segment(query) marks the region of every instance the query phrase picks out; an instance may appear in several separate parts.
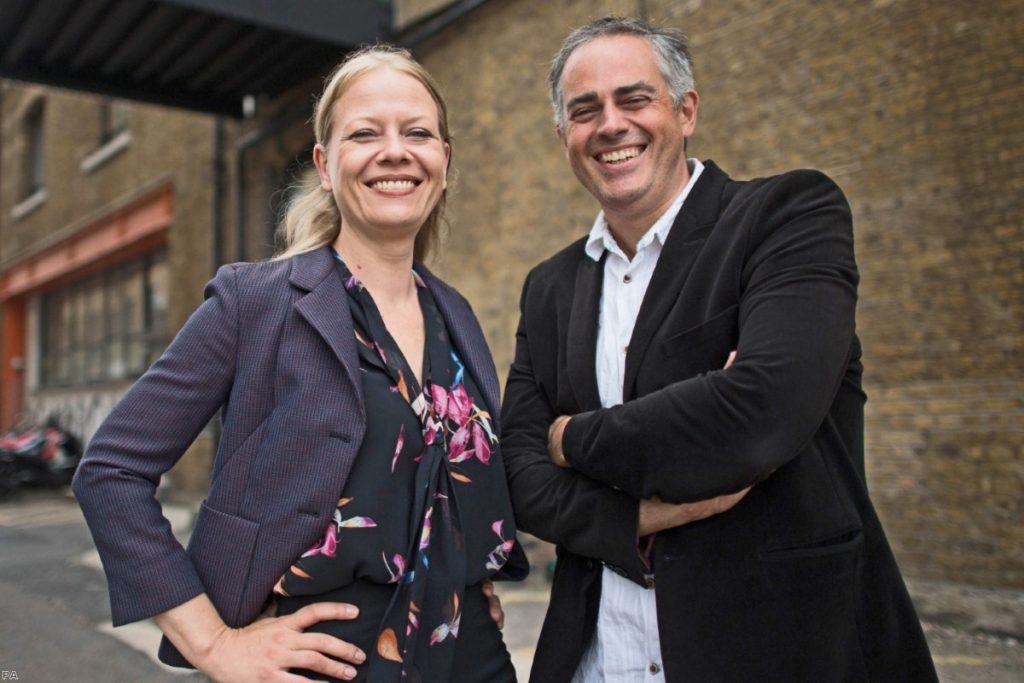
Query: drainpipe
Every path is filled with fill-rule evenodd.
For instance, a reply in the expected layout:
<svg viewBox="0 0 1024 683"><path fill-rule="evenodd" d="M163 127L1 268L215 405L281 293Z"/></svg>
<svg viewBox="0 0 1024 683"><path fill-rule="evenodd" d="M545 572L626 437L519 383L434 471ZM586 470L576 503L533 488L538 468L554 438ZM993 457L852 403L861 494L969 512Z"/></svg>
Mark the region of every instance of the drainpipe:
<svg viewBox="0 0 1024 683"><path fill-rule="evenodd" d="M214 274L224 262L224 217L223 213L224 202L225 168L224 149L224 117L217 115L214 122L213 141L213 169L212 226L212 269Z"/></svg>
<svg viewBox="0 0 1024 683"><path fill-rule="evenodd" d="M234 192L236 203L235 230L236 252L235 261L246 261L246 229L247 213L246 209L247 199L244 175L247 152L253 147L298 121L305 121L309 116L308 108L305 104L301 107L294 107L266 125L262 127L251 130L237 140L234 149Z"/></svg>

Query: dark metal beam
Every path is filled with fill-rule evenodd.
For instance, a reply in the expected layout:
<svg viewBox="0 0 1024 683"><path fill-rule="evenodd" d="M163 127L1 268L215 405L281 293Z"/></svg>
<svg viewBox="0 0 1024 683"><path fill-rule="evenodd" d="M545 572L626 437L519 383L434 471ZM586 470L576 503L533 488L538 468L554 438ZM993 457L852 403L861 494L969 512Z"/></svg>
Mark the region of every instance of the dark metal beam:
<svg viewBox="0 0 1024 683"><path fill-rule="evenodd" d="M155 104L229 116L237 118L242 116L242 104L240 98L227 97L209 93L188 93L176 88L164 88L156 87L140 88L135 84L129 84L93 76L84 76L80 73L73 73L51 70L38 65L28 65L23 64L14 67L7 65L0 66L0 77L58 87L90 92L110 97L129 99Z"/></svg>
<svg viewBox="0 0 1024 683"><path fill-rule="evenodd" d="M377 0L303 0L299 2L256 0L155 0L160 2L179 6L259 26L267 27L299 37L312 39L340 46L351 46L371 41L391 29L390 3L384 3Z"/></svg>

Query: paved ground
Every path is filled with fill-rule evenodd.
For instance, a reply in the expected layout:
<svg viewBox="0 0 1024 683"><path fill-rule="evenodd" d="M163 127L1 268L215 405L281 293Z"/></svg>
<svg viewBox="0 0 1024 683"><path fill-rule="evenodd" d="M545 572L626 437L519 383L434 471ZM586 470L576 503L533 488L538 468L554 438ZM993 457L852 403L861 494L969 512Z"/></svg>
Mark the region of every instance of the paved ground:
<svg viewBox="0 0 1024 683"><path fill-rule="evenodd" d="M30 492L17 500L0 502L0 644L0 680L13 680L12 671L23 681L144 681L169 682L206 680L198 674L173 670L155 663L154 655L159 633L151 621L113 630L110 625L105 583L81 515L74 500L58 492ZM912 589L926 617L925 629L943 683L1024 683L1024 651L1017 628L1024 618L1024 593L989 591L913 581ZM526 538L535 570L524 584L498 584L506 611L505 637L522 680L526 680L537 635L547 602L548 586L545 568L551 556L550 546ZM173 526L184 536L192 519L190 507L168 507Z"/></svg>

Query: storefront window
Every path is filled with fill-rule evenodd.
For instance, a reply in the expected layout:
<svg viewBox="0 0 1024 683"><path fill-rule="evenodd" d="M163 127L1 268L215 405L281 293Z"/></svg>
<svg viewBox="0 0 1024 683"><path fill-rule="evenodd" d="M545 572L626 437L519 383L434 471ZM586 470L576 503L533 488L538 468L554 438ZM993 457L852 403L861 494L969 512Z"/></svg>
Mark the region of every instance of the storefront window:
<svg viewBox="0 0 1024 683"><path fill-rule="evenodd" d="M147 254L143 259L42 295L40 386L63 387L132 379L140 375L161 353L167 342L167 304L168 284L166 251Z"/></svg>

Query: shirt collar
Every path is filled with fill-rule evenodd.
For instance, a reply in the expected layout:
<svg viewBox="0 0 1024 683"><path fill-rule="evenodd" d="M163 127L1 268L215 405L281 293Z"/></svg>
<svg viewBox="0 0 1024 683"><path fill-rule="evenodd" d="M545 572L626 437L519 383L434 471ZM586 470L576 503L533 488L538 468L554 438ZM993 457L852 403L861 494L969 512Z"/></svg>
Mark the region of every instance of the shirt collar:
<svg viewBox="0 0 1024 683"><path fill-rule="evenodd" d="M670 207L659 217L638 242L637 253L656 239L662 247L666 240L677 215L691 190L704 169L704 165L696 158L691 158L686 161L690 167L690 177L686 185ZM585 246L585 253L595 261L599 261L605 250L615 253L621 253L621 250L610 230L603 211L597 215Z"/></svg>

